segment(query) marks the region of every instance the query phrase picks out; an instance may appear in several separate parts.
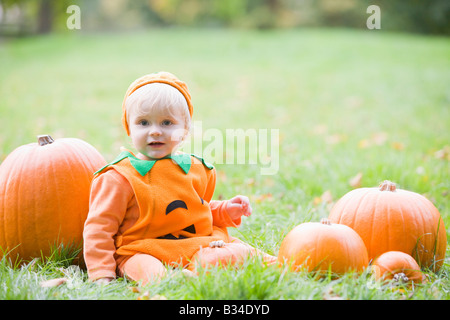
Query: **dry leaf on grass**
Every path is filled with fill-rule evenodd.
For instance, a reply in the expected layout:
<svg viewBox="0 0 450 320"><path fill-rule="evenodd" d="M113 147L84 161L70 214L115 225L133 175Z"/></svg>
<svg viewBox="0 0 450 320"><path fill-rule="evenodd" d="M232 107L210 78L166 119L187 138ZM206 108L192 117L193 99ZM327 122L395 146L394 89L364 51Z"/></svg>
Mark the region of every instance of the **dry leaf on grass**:
<svg viewBox="0 0 450 320"><path fill-rule="evenodd" d="M336 293L334 291L332 288L326 288L323 294L323 299L326 300L345 300L345 299Z"/></svg>
<svg viewBox="0 0 450 320"><path fill-rule="evenodd" d="M352 177L349 181L349 185L354 188L360 188L361 186L361 182L363 174L360 171L356 176Z"/></svg>
<svg viewBox="0 0 450 320"><path fill-rule="evenodd" d="M392 142L391 144L391 148L395 150L402 151L405 149L405 145L401 142Z"/></svg>
<svg viewBox="0 0 450 320"><path fill-rule="evenodd" d="M66 278L55 278L57 279L53 279L41 282L40 285L40 286L44 288L55 287L59 286L67 282L69 280Z"/></svg>
<svg viewBox="0 0 450 320"><path fill-rule="evenodd" d="M331 192L331 191L328 190L324 192L321 197L322 201L328 203L332 203L333 199Z"/></svg>
<svg viewBox="0 0 450 320"><path fill-rule="evenodd" d="M434 154L435 158L445 160L450 160L450 146L446 145L441 149L435 152Z"/></svg>
<svg viewBox="0 0 450 320"><path fill-rule="evenodd" d="M331 192L332 191L327 190L319 197L315 197L313 200L313 204L316 206L322 203L325 203L330 204L333 202L333 198Z"/></svg>
<svg viewBox="0 0 450 320"><path fill-rule="evenodd" d="M131 286L127 288L134 293L139 293L141 292L140 288L134 286Z"/></svg>

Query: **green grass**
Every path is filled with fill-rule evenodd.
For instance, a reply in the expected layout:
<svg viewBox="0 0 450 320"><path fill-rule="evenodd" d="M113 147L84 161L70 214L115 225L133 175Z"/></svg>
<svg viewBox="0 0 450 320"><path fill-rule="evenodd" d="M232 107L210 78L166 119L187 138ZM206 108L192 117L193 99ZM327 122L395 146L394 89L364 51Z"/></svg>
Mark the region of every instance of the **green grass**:
<svg viewBox="0 0 450 320"><path fill-rule="evenodd" d="M363 173L361 185L371 187L386 179L396 182L402 188L423 194L433 201L443 217L448 232L450 224L449 207L450 182L449 158L439 158L436 152L450 145L450 92L447 87L450 82L450 43L448 38L416 36L373 31L325 30L257 31L156 29L132 34L68 34L10 40L0 42L0 162L17 146L35 141L37 135L50 133L54 138L78 137L92 144L110 161L118 154L120 145L131 147L120 123L122 98L129 84L142 74L164 70L172 72L188 83L194 102L194 120L201 120L203 129L280 129L278 175L263 176L258 165L216 164L218 175L215 199L229 198L237 194L249 195L253 206L253 215L244 221L240 229L229 232L275 256L285 234L297 224L326 217L332 204L317 202L317 198L329 190L334 202L353 188L347 182L358 173ZM438 275L427 272L428 283L412 288L373 285L370 275L317 279L307 274L284 273L276 268L262 268L254 260L239 270L220 270L187 280L178 272L157 285L144 287L137 293L127 288L133 285L122 278L107 286L98 286L88 283L85 271L61 263L62 257L46 262L42 259L32 264L13 267L3 260L0 264L0 299L136 299L148 290L148 296L160 295L170 299L323 299L332 296L348 299L450 299L449 258ZM41 288L39 284L42 280L67 276L71 280L58 288Z"/></svg>

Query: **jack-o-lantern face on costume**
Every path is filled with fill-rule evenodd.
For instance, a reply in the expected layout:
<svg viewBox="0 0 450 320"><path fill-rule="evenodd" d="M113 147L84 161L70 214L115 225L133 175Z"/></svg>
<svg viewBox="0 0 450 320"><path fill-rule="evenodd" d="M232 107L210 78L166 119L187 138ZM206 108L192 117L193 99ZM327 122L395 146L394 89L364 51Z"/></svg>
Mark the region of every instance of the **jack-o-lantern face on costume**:
<svg viewBox="0 0 450 320"><path fill-rule="evenodd" d="M182 209L187 210L186 215L189 210L186 204L183 200L175 200L170 203L169 204L166 208L165 214L167 215L177 210L184 210ZM186 236L180 235L177 237L171 233L168 234L163 236L157 237L160 239L170 239L175 240L187 238ZM195 225L193 224L183 229L183 231L185 231L194 234L196 233Z"/></svg>

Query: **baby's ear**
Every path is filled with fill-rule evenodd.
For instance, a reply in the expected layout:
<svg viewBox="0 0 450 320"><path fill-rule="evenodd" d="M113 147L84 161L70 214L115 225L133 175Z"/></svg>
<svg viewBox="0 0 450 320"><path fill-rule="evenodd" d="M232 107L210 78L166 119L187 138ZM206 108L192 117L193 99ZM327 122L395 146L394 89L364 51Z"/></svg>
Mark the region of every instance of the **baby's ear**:
<svg viewBox="0 0 450 320"><path fill-rule="evenodd" d="M179 129L181 130L177 130L176 134L177 134L181 141L185 141L187 137L188 137L190 133L189 129Z"/></svg>
<svg viewBox="0 0 450 320"><path fill-rule="evenodd" d="M190 128L186 128L188 129L185 129L185 132L183 137L183 141L188 138L189 138L189 137L191 133L191 132Z"/></svg>

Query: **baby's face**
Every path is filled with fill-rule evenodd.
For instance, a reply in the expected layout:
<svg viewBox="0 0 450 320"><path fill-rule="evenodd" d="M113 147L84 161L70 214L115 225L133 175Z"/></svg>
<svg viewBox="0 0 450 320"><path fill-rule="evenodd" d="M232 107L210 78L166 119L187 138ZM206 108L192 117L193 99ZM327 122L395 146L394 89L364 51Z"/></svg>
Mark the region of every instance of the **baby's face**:
<svg viewBox="0 0 450 320"><path fill-rule="evenodd" d="M143 158L149 160L162 158L175 152L186 134L185 123L184 119L181 113L171 114L166 110L158 108L150 113L140 114L133 107L129 114L129 120L130 136L134 146Z"/></svg>

